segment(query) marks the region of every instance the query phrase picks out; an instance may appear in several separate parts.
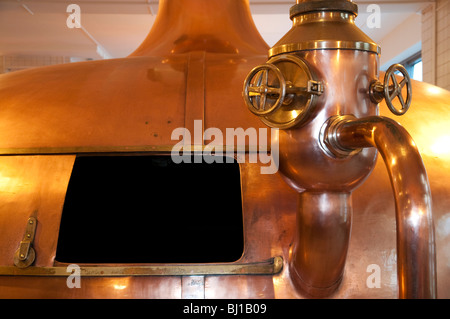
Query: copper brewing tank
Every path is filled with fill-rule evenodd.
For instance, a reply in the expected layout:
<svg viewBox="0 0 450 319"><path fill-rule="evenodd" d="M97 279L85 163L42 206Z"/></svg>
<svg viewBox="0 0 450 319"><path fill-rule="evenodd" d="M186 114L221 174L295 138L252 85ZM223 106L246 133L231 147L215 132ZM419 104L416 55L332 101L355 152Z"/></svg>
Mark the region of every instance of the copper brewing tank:
<svg viewBox="0 0 450 319"><path fill-rule="evenodd" d="M251 115L242 97L243 84L252 69L279 55L293 52L313 66L313 76L324 81L324 93L316 99L318 105L331 105L339 110L319 112L323 124L335 113L363 118L383 116L399 122L414 139L425 167L431 191L436 265L437 298L450 298L450 217L448 213L450 154L447 146L450 92L425 83L412 81L413 98L409 111L401 117L394 116L383 101L378 104L356 88L369 88L371 80L379 80L378 46L348 24L344 40L329 39L322 48L296 46L296 43L313 43L316 39L305 39L310 33L296 33L299 16L293 13L294 29L270 50L259 34L251 18L248 0L161 0L157 18L148 36L137 50L127 58L76 63L21 71L0 76L0 204L0 298L308 298L316 292L301 285L293 274L302 251L299 237L316 215L298 217L298 210L313 211L325 206L340 207L347 218L344 260L338 253L339 266L329 268L339 279L325 295L332 298L397 298L400 291L397 278L397 239L395 198L385 164L380 156L352 131L355 122L349 121L340 125L339 145L343 148L364 147L349 166L364 171L346 180L345 158L336 160L343 165L338 174L321 173L321 167L309 168L305 176L296 166L304 163L295 153L311 146L301 144L307 137L300 121L310 121L312 117L294 118L303 110L259 118ZM176 128L185 128L194 133L200 119L202 133L211 127L225 132L227 128L264 129L272 125L281 129L275 138L280 141L280 171L274 174L261 174L261 168L267 164L249 161L253 145L250 139L232 150L235 156L244 154L244 159L239 164L244 245L242 256L238 260L224 263L189 264L151 263L114 263L80 264L82 289L67 287L67 262L56 260L60 224L68 186L76 159L84 156L169 155L177 141L171 137ZM337 0L337 9L314 8L328 20L342 19L342 11L351 20L353 4ZM315 190L329 180L336 181L325 196L304 189ZM339 86L343 80L352 84L335 95L328 94L329 84ZM335 40L341 44L348 42L367 43L360 47L326 47ZM193 141L194 150L202 150L209 143L201 138ZM325 1L297 1L304 8ZM173 181L173 201L177 198L180 183ZM371 286L371 282L377 265L379 284ZM190 209L202 206L204 198L199 196ZM318 172L319 180L303 182ZM314 277L316 268L306 269ZM351 200L341 194L351 192ZM229 145L218 144L225 150Z"/></svg>

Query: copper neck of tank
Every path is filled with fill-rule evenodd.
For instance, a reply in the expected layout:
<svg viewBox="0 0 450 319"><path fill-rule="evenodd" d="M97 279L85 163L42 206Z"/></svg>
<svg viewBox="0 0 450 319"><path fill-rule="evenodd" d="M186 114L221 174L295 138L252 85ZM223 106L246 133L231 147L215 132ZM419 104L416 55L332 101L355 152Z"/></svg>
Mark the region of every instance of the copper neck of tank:
<svg viewBox="0 0 450 319"><path fill-rule="evenodd" d="M290 12L291 18L297 14L313 12L324 11L338 11L351 13L356 16L358 13L358 8L356 4L351 0L297 0L295 5L291 8Z"/></svg>
<svg viewBox="0 0 450 319"><path fill-rule="evenodd" d="M290 8L290 17L293 22L292 29L269 50L269 57L282 54L308 50L338 49L366 51L380 54L380 47L354 24L358 11L357 5L351 1L345 0L298 0L296 4Z"/></svg>
<svg viewBox="0 0 450 319"><path fill-rule="evenodd" d="M202 51L214 53L237 54L243 55L250 54L266 54L268 46L259 33L253 21L248 0L160 0L158 13L151 30L144 42L129 56L164 56L176 54L182 54L194 51Z"/></svg>

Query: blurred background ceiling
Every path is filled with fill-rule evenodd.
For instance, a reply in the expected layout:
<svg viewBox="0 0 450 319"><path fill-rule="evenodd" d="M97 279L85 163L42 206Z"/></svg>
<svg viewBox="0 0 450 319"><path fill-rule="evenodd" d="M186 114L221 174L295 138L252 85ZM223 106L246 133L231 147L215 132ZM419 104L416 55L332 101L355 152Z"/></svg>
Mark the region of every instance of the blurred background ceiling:
<svg viewBox="0 0 450 319"><path fill-rule="evenodd" d="M0 0L0 56L20 55L37 56L59 56L70 57L72 61L91 59L114 58L125 57L137 48L149 32L158 11L158 0L74 0L70 1L52 0ZM359 14L357 18L357 25L376 42L382 47L382 65L412 54L420 50L421 36L420 32L416 32L408 25L420 23L420 13L434 0L422 1L355 0L359 7ZM256 26L267 43L272 47L290 28L289 9L296 0L250 0L250 6ZM66 22L68 15L67 6L72 3L77 4L81 10L81 20L82 28L68 28ZM380 27L370 27L367 22L373 12L366 12L370 4L378 4L381 13ZM402 46L402 36L396 36L398 42L393 46L387 39L394 34L405 34L405 38L411 38ZM386 41L386 47L382 46Z"/></svg>

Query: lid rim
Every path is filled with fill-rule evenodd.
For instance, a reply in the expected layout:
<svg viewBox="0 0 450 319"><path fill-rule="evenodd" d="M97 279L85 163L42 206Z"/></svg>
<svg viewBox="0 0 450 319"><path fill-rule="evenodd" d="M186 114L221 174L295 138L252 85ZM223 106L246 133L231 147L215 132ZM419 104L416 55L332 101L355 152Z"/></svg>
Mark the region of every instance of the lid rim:
<svg viewBox="0 0 450 319"><path fill-rule="evenodd" d="M377 44L373 43L366 42L360 41L348 41L324 40L320 41L312 41L302 42L296 43L284 44L274 47L269 50L269 57L271 57L282 54L298 51L311 50L334 49L343 49L365 51L372 52L377 54L381 54L381 48Z"/></svg>

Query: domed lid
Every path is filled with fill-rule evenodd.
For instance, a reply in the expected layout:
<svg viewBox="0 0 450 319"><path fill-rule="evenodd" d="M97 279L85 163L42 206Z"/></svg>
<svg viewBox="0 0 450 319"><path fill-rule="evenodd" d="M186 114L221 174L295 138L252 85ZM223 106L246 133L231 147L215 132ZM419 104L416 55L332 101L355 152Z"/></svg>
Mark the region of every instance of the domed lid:
<svg viewBox="0 0 450 319"><path fill-rule="evenodd" d="M128 151L169 151L178 140L172 140L172 132L177 128L185 128L194 133L194 123L200 123L201 132L210 127L220 128L224 133L226 128L265 127L248 112L244 104L241 93L245 76L254 66L266 62L268 47L253 23L248 0L161 0L158 15L148 36L139 48L126 58L74 63L31 69L0 75L0 154L32 154Z"/></svg>

